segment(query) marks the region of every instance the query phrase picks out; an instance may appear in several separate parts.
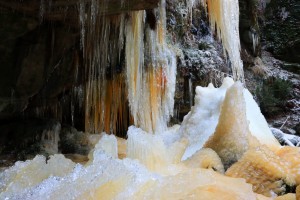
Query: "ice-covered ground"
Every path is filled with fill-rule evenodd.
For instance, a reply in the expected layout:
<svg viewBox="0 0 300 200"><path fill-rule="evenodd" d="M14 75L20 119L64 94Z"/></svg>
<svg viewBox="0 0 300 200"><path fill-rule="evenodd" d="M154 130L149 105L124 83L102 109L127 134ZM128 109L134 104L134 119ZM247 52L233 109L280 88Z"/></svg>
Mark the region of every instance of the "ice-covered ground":
<svg viewBox="0 0 300 200"><path fill-rule="evenodd" d="M0 173L0 199L111 199L221 199L268 199L252 191L252 186L240 178L232 178L224 175L224 168L221 160L226 162L227 157L219 157L225 149L211 149L203 148L204 146L215 142L214 133L221 134L217 145L231 144L237 147L230 150L232 154L243 152L250 148L263 145L275 152L281 147L270 131L267 124L254 100L251 94L238 83L234 83L231 79L227 78L219 89L210 85L206 88L200 87L196 89L195 105L185 118L181 126L177 125L163 132L153 135L133 126L128 129L128 138L126 143L119 143L116 137L112 135L103 135L89 156L89 162L84 165L76 164L60 155L51 156L49 160L42 156L38 156L31 160L23 162L18 162L12 167ZM250 130L242 133L247 137L235 138L240 130ZM118 159L118 152L123 154L126 147L126 158ZM219 120L233 122L228 126ZM241 120L247 121L237 125ZM243 126L236 130L235 126ZM241 148L239 144L247 144ZM236 110L230 113L230 109Z"/></svg>

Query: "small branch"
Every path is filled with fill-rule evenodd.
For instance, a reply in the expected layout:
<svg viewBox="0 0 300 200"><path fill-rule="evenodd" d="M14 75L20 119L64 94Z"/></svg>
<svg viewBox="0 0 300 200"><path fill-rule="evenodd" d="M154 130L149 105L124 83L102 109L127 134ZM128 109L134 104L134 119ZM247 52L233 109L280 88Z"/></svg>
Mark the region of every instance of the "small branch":
<svg viewBox="0 0 300 200"><path fill-rule="evenodd" d="M284 123L282 125L279 129L280 130L283 128L290 117L291 116L288 116Z"/></svg>

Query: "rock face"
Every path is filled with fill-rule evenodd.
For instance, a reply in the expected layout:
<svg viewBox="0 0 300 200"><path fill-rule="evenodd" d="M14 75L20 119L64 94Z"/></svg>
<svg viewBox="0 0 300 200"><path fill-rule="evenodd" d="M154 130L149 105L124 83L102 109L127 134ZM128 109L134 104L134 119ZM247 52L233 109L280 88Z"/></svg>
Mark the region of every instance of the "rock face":
<svg viewBox="0 0 300 200"><path fill-rule="evenodd" d="M260 0L241 0L239 1L240 11L240 26L239 28L242 46L243 48L247 49L248 52L255 57L260 55L261 53L261 45L260 40L261 28L259 24L259 17L262 13L262 8L261 10L262 5Z"/></svg>
<svg viewBox="0 0 300 200"><path fill-rule="evenodd" d="M9 12L4 12L0 18L1 28L0 48L1 56L0 60L1 64L0 68L1 72L0 79L0 119L6 119L11 117L18 116L35 101L34 98L42 99L45 101L50 101L64 91L69 89L74 82L75 78L76 56L76 51L74 51L77 41L77 31L68 27L58 24L40 23L37 19L30 17L25 17L21 14Z"/></svg>
<svg viewBox="0 0 300 200"><path fill-rule="evenodd" d="M23 146L25 154L43 153L44 147L40 148L39 142L42 136L43 129L47 130L47 120L53 120L59 123L73 126L80 130L84 130L84 110L83 106L85 96L83 88L86 80L85 68L83 62L83 53L80 44L79 3L84 2L82 6L88 6L92 1L68 1L63 0L45 1L34 0L24 1L9 1L0 0L0 72L0 126L4 129L0 135L0 154L15 151L23 151ZM104 1L100 0L92 2L98 2L101 7L106 2L102 15L108 15L142 9L152 9L157 7L159 0L145 1L141 0L131 1L122 1L125 5L121 5L121 1ZM66 143L65 148L57 147L67 153L74 149L72 145L78 146L77 142L73 143L72 136L70 141L67 145L70 138L65 138L66 134L62 130L62 142ZM88 151L83 146L82 154ZM81 137L81 132L77 133L75 137ZM54 153L50 148L49 154ZM36 132L29 132L38 128Z"/></svg>
<svg viewBox="0 0 300 200"><path fill-rule="evenodd" d="M1 0L0 5L1 16L0 17L0 51L1 55L0 62L0 120L15 118L22 116L31 117L41 116L60 119L59 120L69 123L71 119L71 115L62 116L60 113L71 113L71 104L75 105L71 101L70 91L79 83L84 83L84 67L82 64L82 54L80 46L79 8L78 7L80 1L69 1L59 0L47 2L35 0L25 1L27 2L13 1L8 2ZM121 1L125 4L122 6L120 1L103 1L99 0L98 3L104 8L102 11L104 15L109 15L122 12L127 12L131 10L147 9L151 9L158 6L158 0L144 1L139 0L135 1ZM92 2L90 1L85 1L84 6ZM78 112L83 111L77 108ZM76 89L80 94L80 89Z"/></svg>
<svg viewBox="0 0 300 200"><path fill-rule="evenodd" d="M300 25L300 2L297 0L277 0L275 1L271 1L266 8L265 21L264 35L266 36L266 41L267 49L271 51L274 55L282 60L286 61L300 63L300 31L299 33Z"/></svg>
<svg viewBox="0 0 300 200"><path fill-rule="evenodd" d="M16 120L12 122L1 122L0 126L1 130L0 139L0 153L12 155L21 160L30 158L38 153L40 154L49 155L58 153L59 138L59 134L61 131L61 126L59 122L52 120L32 119L30 120Z"/></svg>
<svg viewBox="0 0 300 200"><path fill-rule="evenodd" d="M267 100L271 103L277 100L265 91L259 94L259 90L270 80L286 81L291 83L291 91L285 90L287 94L284 96L285 100L275 104L272 108L267 110L264 114L271 125L278 128L282 126L282 130L288 133L295 134L296 126L299 122L299 106L298 102L299 96L299 41L300 37L299 32L299 1L290 0L286 1L277 0L272 1L266 0L240 0L240 31L242 48L241 52L243 61L247 88L254 94L262 109L265 110L261 99ZM277 96L280 92L276 91L273 96ZM276 85L271 81L271 86Z"/></svg>
<svg viewBox="0 0 300 200"><path fill-rule="evenodd" d="M226 77L230 72L229 64L225 59L222 50L222 45L215 40L213 34L210 30L205 10L200 5L195 6L191 11L187 2L188 1L180 0L175 1L169 0L167 2L167 27L170 40L178 49L179 55L177 61L177 79L175 99L175 123L182 121L183 117L189 112L191 107L194 103L195 90L196 86L206 86L212 81L216 86L220 86L222 82L222 77Z"/></svg>

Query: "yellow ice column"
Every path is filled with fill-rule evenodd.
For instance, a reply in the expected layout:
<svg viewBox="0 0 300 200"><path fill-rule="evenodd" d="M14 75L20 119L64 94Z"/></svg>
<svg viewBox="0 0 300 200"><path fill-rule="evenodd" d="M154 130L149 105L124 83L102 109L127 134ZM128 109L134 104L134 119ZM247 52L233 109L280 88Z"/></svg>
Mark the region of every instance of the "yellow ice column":
<svg viewBox="0 0 300 200"><path fill-rule="evenodd" d="M243 66L240 55L240 47L239 24L239 0L206 0L207 5L204 1L201 3L206 4L210 23L212 31L217 33L218 38L221 40L224 47L224 53L226 57L226 51L231 62L233 74L234 79L244 82Z"/></svg>
<svg viewBox="0 0 300 200"><path fill-rule="evenodd" d="M245 151L247 151L250 145L251 141L250 136L252 137L249 130L248 122L246 116L246 108L245 101L243 95L243 87L241 83L237 82L227 90L225 98L222 107L219 119L219 122L214 133L205 144L204 147L210 148L216 151L224 164L226 168L241 158Z"/></svg>
<svg viewBox="0 0 300 200"><path fill-rule="evenodd" d="M169 116L173 114L174 97L176 77L176 58L174 53L167 45L165 41L165 23L166 19L165 10L165 4L163 0L159 9L160 19L158 20L156 30L150 29L145 23L145 12L143 11L132 12L126 26L126 76L127 82L129 103L135 126L139 127L150 133L156 133L166 130Z"/></svg>

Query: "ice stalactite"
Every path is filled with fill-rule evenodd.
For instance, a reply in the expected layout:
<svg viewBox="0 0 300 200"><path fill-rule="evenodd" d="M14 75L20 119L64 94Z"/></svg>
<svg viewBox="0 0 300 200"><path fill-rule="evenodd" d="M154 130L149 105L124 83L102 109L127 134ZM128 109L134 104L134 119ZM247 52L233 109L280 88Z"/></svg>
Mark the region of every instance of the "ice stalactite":
<svg viewBox="0 0 300 200"><path fill-rule="evenodd" d="M61 130L61 126L58 122L57 124L55 124L47 130L47 129L42 132L41 137L41 141L42 149L50 154L55 154L59 152L59 148L58 147L60 138L59 135Z"/></svg>
<svg viewBox="0 0 300 200"><path fill-rule="evenodd" d="M207 7L207 11L212 31L217 33L217 37L221 40L224 47L224 53L226 58L227 56L226 52L228 53L229 61L230 59L232 70L234 80L239 80L244 82L243 65L241 60L240 51L240 47L239 24L239 0L207 0L202 2L205 7Z"/></svg>
<svg viewBox="0 0 300 200"><path fill-rule="evenodd" d="M193 16L192 14L194 12L192 11L194 7L200 4L201 3L202 5L205 0L186 0L186 3L188 10L189 11L191 20L192 20Z"/></svg>
<svg viewBox="0 0 300 200"><path fill-rule="evenodd" d="M253 52L255 55L257 48L258 43L259 45L259 35L254 31L250 33L252 34L251 35L253 47Z"/></svg>
<svg viewBox="0 0 300 200"><path fill-rule="evenodd" d="M123 72L122 53L124 42L124 36L123 32L125 19L124 14L113 16L104 16L102 12L105 7L105 2L97 0L93 0L89 5L82 1L78 4L79 14L79 19L81 27L81 46L83 50L84 63L85 67L85 99L84 103L85 115L85 130L89 132L100 133L104 131L110 133L115 133L125 131L127 128L129 123L130 117L127 101L127 94L125 78Z"/></svg>
<svg viewBox="0 0 300 200"><path fill-rule="evenodd" d="M232 64L233 77L237 80L244 81L243 70L243 66L240 55L240 47L239 24L239 4L238 0L225 0L227 1L219 0L207 0L207 6L209 18L212 30L217 32L218 37L222 40L222 44L223 44L225 48L224 52L228 51L227 52L230 60ZM215 27L216 24L217 30Z"/></svg>
<svg viewBox="0 0 300 200"><path fill-rule="evenodd" d="M194 97L193 93L193 89L192 91L193 85L191 78L190 77L188 81L189 85L189 97L190 107L194 106L193 105L193 95Z"/></svg>
<svg viewBox="0 0 300 200"><path fill-rule="evenodd" d="M176 61L175 54L170 50L165 41L165 23L166 19L164 2L161 2L161 6L158 12L160 19L157 23L155 30L152 30L145 22L145 12L143 11L132 12L131 17L126 26L126 72L128 91L128 96L131 113L134 119L134 124L151 133L158 132L166 130L169 117L173 112L175 86L176 72Z"/></svg>
<svg viewBox="0 0 300 200"><path fill-rule="evenodd" d="M85 104L85 127L88 132L106 132L115 133L121 130L125 133L129 125L133 123L137 126L151 133L157 132L165 130L169 117L173 112L175 86L176 64L176 59L174 54L167 45L165 41L165 24L166 20L165 7L165 2L162 0L160 8L154 11L158 20L154 28L150 26L146 21L146 11L135 11L114 16L104 16L101 12L101 6L106 7L97 0L93 0L89 6L81 2L79 6L81 29L81 37L86 69L86 86L85 91L86 95Z"/></svg>
<svg viewBox="0 0 300 200"><path fill-rule="evenodd" d="M192 9L200 4L201 4L206 8L212 32L216 32L218 39L220 39L224 47L224 54L225 58L229 57L229 60L231 64L233 76L234 80L239 80L242 82L244 82L243 66L240 54L240 47L239 24L239 0L186 0L187 7L191 16L191 22L192 20ZM254 38L254 42L256 42L258 38Z"/></svg>
<svg viewBox="0 0 300 200"><path fill-rule="evenodd" d="M144 11L138 11L131 14L131 19L128 23L126 27L126 66L127 64L126 73L127 85L129 90L128 95L129 102L131 107L131 111L135 120L138 120L138 112L140 108L138 107L140 99L135 97L140 97L142 96L141 92L142 88L142 80L144 61L144 45L143 41L144 37L144 20L145 16ZM146 119L148 123L152 119Z"/></svg>

